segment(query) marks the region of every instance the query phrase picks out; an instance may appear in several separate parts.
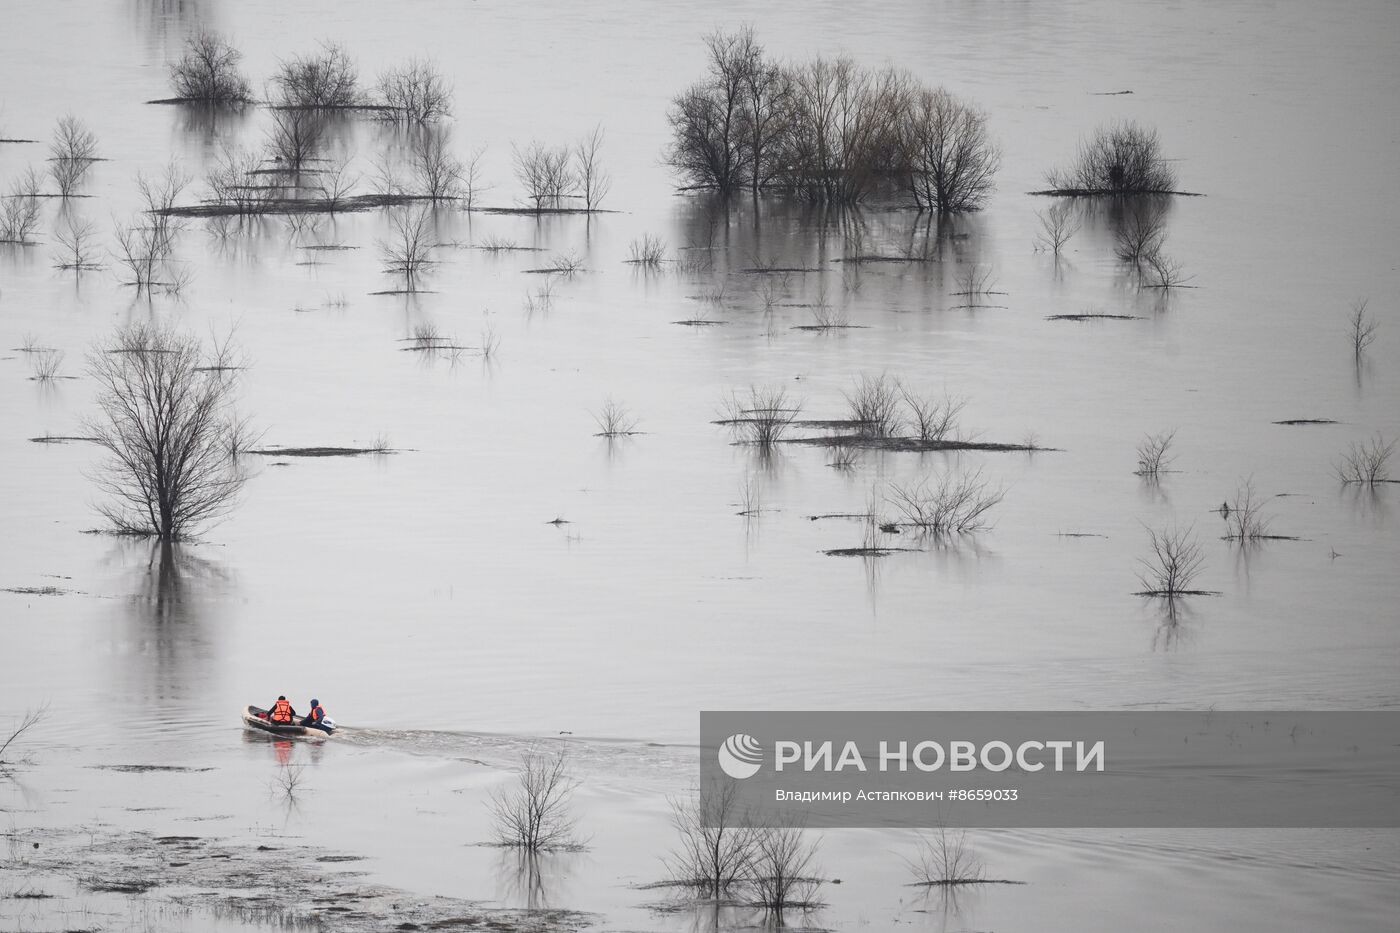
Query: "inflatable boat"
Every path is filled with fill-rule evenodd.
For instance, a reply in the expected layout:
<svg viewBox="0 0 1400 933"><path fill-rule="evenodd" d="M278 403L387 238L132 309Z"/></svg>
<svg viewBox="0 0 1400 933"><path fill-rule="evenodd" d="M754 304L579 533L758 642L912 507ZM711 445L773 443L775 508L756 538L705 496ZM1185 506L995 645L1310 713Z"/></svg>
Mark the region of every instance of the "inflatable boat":
<svg viewBox="0 0 1400 933"><path fill-rule="evenodd" d="M336 728L334 722L328 717L323 720L323 727L302 726L299 718L290 723L277 723L270 720L268 710L250 705L243 710L242 719L247 728L275 735L293 737L327 737L333 734Z"/></svg>

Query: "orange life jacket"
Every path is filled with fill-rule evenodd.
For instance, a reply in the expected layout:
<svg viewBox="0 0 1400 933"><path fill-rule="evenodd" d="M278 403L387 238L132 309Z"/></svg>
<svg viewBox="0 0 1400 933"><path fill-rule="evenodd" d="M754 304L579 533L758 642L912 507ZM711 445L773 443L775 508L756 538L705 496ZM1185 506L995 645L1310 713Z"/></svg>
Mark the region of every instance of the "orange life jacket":
<svg viewBox="0 0 1400 933"><path fill-rule="evenodd" d="M311 708L308 715L313 722L320 722L324 717L324 711L320 704Z"/></svg>
<svg viewBox="0 0 1400 933"><path fill-rule="evenodd" d="M293 719L291 703L284 699L279 699L274 705L269 717L271 721L290 723Z"/></svg>

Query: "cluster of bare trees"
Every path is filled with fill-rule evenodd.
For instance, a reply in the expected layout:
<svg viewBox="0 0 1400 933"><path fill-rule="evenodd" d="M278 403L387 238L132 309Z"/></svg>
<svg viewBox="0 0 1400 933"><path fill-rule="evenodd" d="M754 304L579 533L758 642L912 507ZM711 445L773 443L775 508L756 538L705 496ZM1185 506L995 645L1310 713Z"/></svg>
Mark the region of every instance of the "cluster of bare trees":
<svg viewBox="0 0 1400 933"><path fill-rule="evenodd" d="M536 210L557 209L565 206L568 200L582 201L583 210L595 211L611 189L611 177L600 159L604 135L602 126L597 126L573 146L549 146L536 141L525 147L513 146L513 162L516 176Z"/></svg>
<svg viewBox="0 0 1400 933"><path fill-rule="evenodd" d="M980 209L992 191L1001 153L988 133L985 113L941 88L927 88L909 74L895 69L869 70L846 58L791 64L770 61L749 27L732 33L716 32L705 38L709 54L709 74L674 98L668 116L674 134L666 159L690 185L721 190L779 191L817 202L852 204L887 186L904 190L920 210L959 212Z"/></svg>
<svg viewBox="0 0 1400 933"><path fill-rule="evenodd" d="M0 202L0 243L23 245L29 243L32 235L40 224L41 212L38 196L38 175L32 168L11 185L9 192Z"/></svg>

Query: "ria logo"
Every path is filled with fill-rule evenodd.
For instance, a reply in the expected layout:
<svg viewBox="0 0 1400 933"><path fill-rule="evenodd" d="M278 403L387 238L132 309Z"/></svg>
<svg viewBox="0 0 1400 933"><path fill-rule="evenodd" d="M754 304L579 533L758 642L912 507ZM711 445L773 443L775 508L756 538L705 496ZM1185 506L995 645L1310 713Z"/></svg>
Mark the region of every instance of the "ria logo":
<svg viewBox="0 0 1400 933"><path fill-rule="evenodd" d="M743 733L738 733L730 736L724 741L717 753L718 763L725 774L732 778L741 780L751 777L761 769L763 757L762 746L754 737Z"/></svg>

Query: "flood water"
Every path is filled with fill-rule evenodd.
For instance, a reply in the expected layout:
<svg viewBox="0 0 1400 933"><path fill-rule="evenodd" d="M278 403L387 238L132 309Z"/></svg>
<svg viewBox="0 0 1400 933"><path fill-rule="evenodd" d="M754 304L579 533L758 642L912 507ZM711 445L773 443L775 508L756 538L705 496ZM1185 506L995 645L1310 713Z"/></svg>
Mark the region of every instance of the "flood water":
<svg viewBox="0 0 1400 933"><path fill-rule="evenodd" d="M0 41L0 136L42 141L0 144L0 187L44 160L55 120L70 112L95 130L103 159L69 205L46 199L37 246L0 248L0 589L58 587L60 595L0 592L0 731L27 708L50 704L13 780L0 778L0 818L16 830L86 824L254 839L285 835L361 856L371 879L420 894L527 904L488 838L484 797L533 738L570 741L581 769L580 814L592 848L550 866L548 904L602 913L606 928L688 930L700 919L647 909L670 837L666 799L692 784L700 709L1195 708L1395 709L1400 700L1397 486L1342 487L1333 467L1351 442L1400 434L1400 230L1397 225L1400 11L1392 2L1062 3L706 4L666 10L634 3L579 4L96 2L15 5ZM232 36L258 89L280 60L336 39L358 59L363 80L413 55L434 57L456 86L453 149L484 147L482 205L519 206L511 143L569 143L602 124L611 213L540 218L438 209L436 260L418 295L390 294L376 243L390 234L385 211L292 221L273 216L231 233L192 221L178 248L192 281L180 296L137 297L107 268L78 276L51 268L60 209L95 222L103 242L137 206L134 177L177 160L195 179L183 201L204 197L203 175L226 144L260 147L270 121L265 108L213 115L143 102L167 96L166 66L201 25ZM929 903L906 886L910 834L843 830L825 837L823 929L1393 929L1400 837L1394 832L1002 832L976 837L991 874L1028 882ZM847 54L868 65L895 64L986 109L1004 159L988 209L940 224L901 210L838 216L775 201L722 206L676 191L663 154L668 100L703 73L703 33L748 22L776 58ZM268 444L366 446L386 437L395 453L351 458L266 458L230 519L175 551L83 531L97 527L94 446L29 440L79 434L96 405L82 357L121 323L173 318L200 335L232 328L250 362L241 397ZM1044 171L1069 159L1083 134L1115 117L1156 126L1188 192L1167 206L1168 249L1193 279L1169 294L1139 288L1114 257L1114 211L1082 204L1083 226L1058 262L1033 248ZM782 384L811 418L842 418L854 379L883 374L966 398L965 432L1054 451L939 454L863 451L852 470L832 469L826 448L790 444L764 459L714 423L729 391ZM822 553L861 544L860 522L810 516L863 512L872 487L975 468L1006 490L988 532L867 561ZM1206 552L1202 588L1173 619L1134 593L1149 526L1194 524ZM236 711L277 696L319 697L347 732L326 746L281 748L243 736ZM366 116L345 116L330 136L369 187L381 153L403 153L397 131ZM1250 479L1282 539L1243 548L1226 541L1217 507ZM489 329L500 341L490 361L401 351L423 323L475 346ZM1176 461L1157 485L1134 476L1138 440L1174 428ZM269 802L268 781L286 759L307 765L308 796L293 812ZM631 242L661 236L673 260L704 250L714 268L674 262L652 274L626 263ZM628 407L643 433L607 442L593 419L610 397ZM1354 358L1345 319L1361 297L1381 322L1374 344ZM33 381L26 340L64 351L63 380ZM975 308L953 292L967 267L990 270L997 293ZM0 924L61 929L34 904L0 899ZM918 251L932 263L839 263L857 242L864 253ZM859 328L808 332L815 305L837 307ZM569 278L528 272L571 252L586 269ZM100 767L128 763L213 769L137 776ZM761 511L741 518L744 485L761 491ZM536 251L465 249L493 237ZM744 273L763 265L819 269L785 275ZM1133 320L1047 320L1087 312Z"/></svg>

